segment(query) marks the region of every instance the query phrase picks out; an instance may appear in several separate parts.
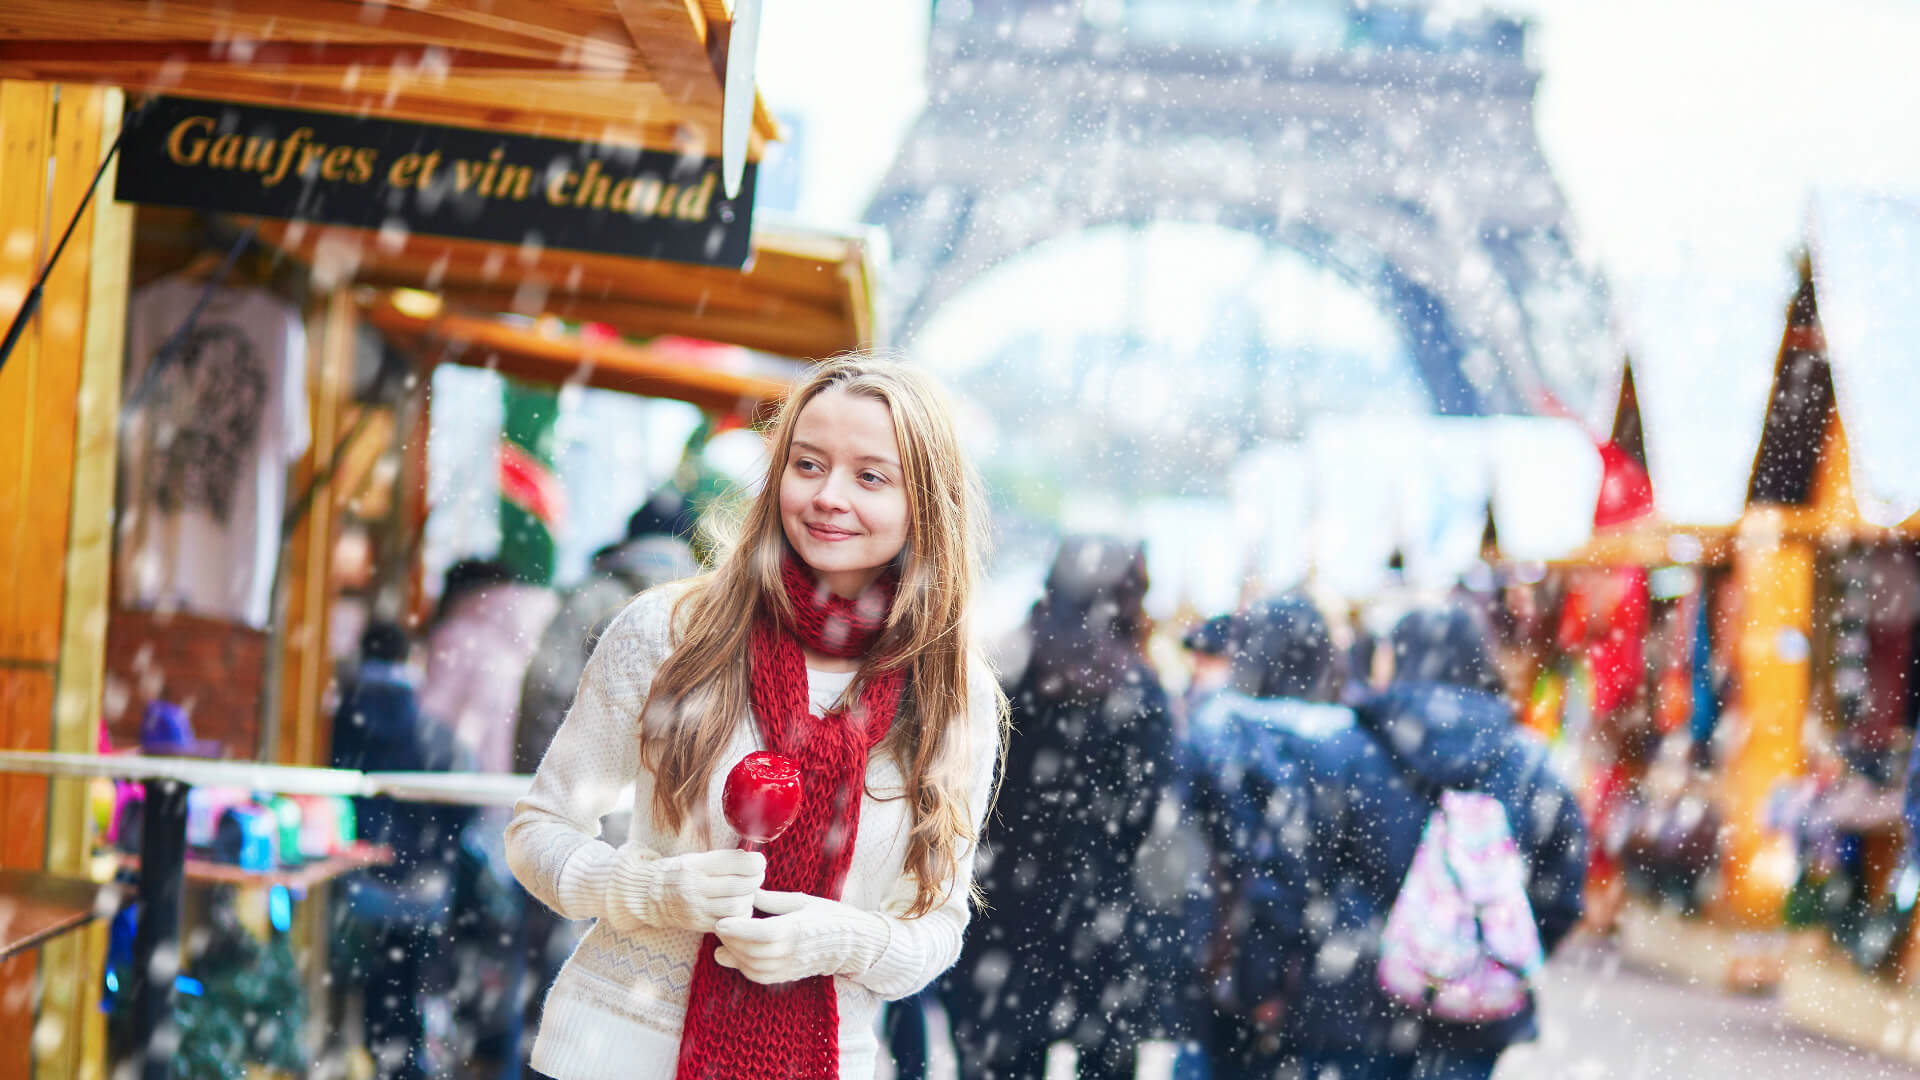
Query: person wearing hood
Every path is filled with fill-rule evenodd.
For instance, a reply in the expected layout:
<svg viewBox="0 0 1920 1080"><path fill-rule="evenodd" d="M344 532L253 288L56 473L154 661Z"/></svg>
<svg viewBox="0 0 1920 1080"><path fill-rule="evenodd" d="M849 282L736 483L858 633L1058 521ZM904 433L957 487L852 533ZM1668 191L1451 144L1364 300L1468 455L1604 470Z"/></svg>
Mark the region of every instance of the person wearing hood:
<svg viewBox="0 0 1920 1080"><path fill-rule="evenodd" d="M1537 1037L1534 1003L1503 1020L1472 1024L1445 1021L1396 1005L1382 989L1376 975L1383 929L1442 791L1466 791L1488 795L1502 807L1526 873L1526 895L1543 949L1550 954L1581 917L1585 835L1573 794L1548 765L1546 746L1515 722L1482 624L1461 606L1404 615L1390 635L1394 666L1389 686L1356 709L1360 739L1330 765L1337 772L1311 831L1317 849L1310 863L1327 878L1316 889L1325 911L1309 910L1305 922L1313 954L1302 996L1305 1077L1485 1080L1508 1045Z"/></svg>
<svg viewBox="0 0 1920 1080"><path fill-rule="evenodd" d="M654 495L629 519L626 538L602 549L593 556L588 576L561 597L558 610L542 632L522 684L513 755L514 772L534 773L571 705L593 647L612 620L639 592L694 575L699 569L686 536L693 526L683 498L668 490Z"/></svg>
<svg viewBox="0 0 1920 1080"><path fill-rule="evenodd" d="M1183 636L1182 644L1191 657L1192 673L1187 688L1179 701L1179 717L1183 722L1195 715L1207 699L1222 690L1229 680L1239 632L1239 617L1234 614L1222 614L1206 619Z"/></svg>
<svg viewBox="0 0 1920 1080"><path fill-rule="evenodd" d="M1144 656L1146 571L1141 545L1104 537L1076 536L1063 541L1029 621L1029 659L1010 689L1013 730L980 879L986 902L968 931L961 958L943 984L943 997L960 1050L960 1072L968 1080L1013 1080L1044 1075L1048 1046L1063 1039L1078 1048L1081 1077L1131 1077L1139 1040L1159 1034L1171 982L1170 935L1140 898L1135 865L1173 776L1175 749L1167 696Z"/></svg>
<svg viewBox="0 0 1920 1080"><path fill-rule="evenodd" d="M1296 593L1259 603L1239 617L1226 685L1198 708L1189 722L1188 747L1193 766L1194 808L1211 848L1216 916L1210 940L1198 958L1198 981L1211 989L1215 1015L1205 1046L1214 1080L1271 1075L1297 1047L1306 932L1302 917L1321 880L1308 863L1313 850L1307 831L1334 741L1354 737L1352 712L1327 702L1334 691L1334 651L1324 618L1304 595Z"/></svg>

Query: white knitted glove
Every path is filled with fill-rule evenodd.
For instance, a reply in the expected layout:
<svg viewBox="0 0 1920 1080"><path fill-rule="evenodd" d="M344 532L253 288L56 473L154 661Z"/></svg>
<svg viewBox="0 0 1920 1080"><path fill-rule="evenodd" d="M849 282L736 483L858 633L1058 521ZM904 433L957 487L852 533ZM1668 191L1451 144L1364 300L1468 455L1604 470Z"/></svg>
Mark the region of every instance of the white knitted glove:
<svg viewBox="0 0 1920 1080"><path fill-rule="evenodd" d="M757 852L718 850L671 857L647 858L630 849L623 849L613 868L607 885L606 918L618 931L631 932L646 927L711 932L718 921L732 917L751 917L753 898L765 875L765 856Z"/></svg>
<svg viewBox="0 0 1920 1080"><path fill-rule="evenodd" d="M718 965L739 970L746 978L761 984L785 983L817 975L856 975L870 968L884 952L893 933L884 916L840 902L801 893L761 890L753 897L753 905L771 918L731 917L720 920L713 928L721 943L714 956Z"/></svg>

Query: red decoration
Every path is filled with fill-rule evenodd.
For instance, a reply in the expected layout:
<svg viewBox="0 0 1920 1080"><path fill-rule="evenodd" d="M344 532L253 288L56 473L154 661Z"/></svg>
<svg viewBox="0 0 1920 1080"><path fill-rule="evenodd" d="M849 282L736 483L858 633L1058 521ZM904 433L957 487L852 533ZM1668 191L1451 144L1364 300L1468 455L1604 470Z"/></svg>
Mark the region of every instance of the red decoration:
<svg viewBox="0 0 1920 1080"><path fill-rule="evenodd" d="M766 751L756 751L745 756L730 772L724 786L723 805L727 821L742 836L742 849L753 850L778 838L794 821L800 811L802 792L800 767L792 758Z"/></svg>
<svg viewBox="0 0 1920 1080"><path fill-rule="evenodd" d="M522 509L545 525L551 533L563 525L566 517L565 492L552 468L512 441L503 438L500 444L499 481L502 497Z"/></svg>
<svg viewBox="0 0 1920 1080"><path fill-rule="evenodd" d="M1609 440L1598 447L1603 467L1601 483L1593 520L1595 529L1605 529L1625 525L1652 515L1654 511L1653 491L1649 474L1638 462L1615 443Z"/></svg>

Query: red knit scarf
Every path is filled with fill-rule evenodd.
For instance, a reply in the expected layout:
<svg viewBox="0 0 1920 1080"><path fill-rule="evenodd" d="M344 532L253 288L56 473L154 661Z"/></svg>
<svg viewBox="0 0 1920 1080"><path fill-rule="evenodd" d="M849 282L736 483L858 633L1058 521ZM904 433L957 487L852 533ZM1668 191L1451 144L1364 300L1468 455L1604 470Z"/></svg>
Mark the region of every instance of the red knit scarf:
<svg viewBox="0 0 1920 1080"><path fill-rule="evenodd" d="M853 601L831 594L790 551L783 567L783 581L795 613L790 623L764 619L752 630L750 704L767 749L795 759L802 769L802 802L798 817L785 833L763 849L768 861L764 888L838 899L852 860L869 753L891 728L903 681L898 670L863 679L855 702L820 718L812 715L803 645L821 654L844 658L863 656L882 630L897 584L890 572ZM717 936L704 937L696 964L679 1051L677 1080L833 1080L838 1076L839 1019L832 977L822 975L778 986L762 986L715 962Z"/></svg>

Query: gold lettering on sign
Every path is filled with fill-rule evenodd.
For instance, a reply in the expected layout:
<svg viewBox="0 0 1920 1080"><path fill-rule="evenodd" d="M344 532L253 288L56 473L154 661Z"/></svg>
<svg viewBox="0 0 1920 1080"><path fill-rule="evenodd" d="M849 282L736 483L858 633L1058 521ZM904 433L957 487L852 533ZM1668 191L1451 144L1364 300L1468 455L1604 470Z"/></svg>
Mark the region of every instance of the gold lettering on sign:
<svg viewBox="0 0 1920 1080"><path fill-rule="evenodd" d="M242 166L245 170L264 172L271 163L275 145L274 139L255 136L246 138L242 158Z"/></svg>
<svg viewBox="0 0 1920 1080"><path fill-rule="evenodd" d="M390 158L376 145L320 143L312 126L300 126L281 136L249 115L241 123L249 134L226 130L217 115L189 115L172 123L164 139L165 155L178 167L244 172L255 176L264 188L274 188L294 177L298 187L319 182L338 185L381 186L390 194L450 188L453 193L490 201L541 199L558 211L610 212L635 219L695 223L707 221L715 196L718 172L708 169L683 183L669 178L668 171L632 171L632 164L592 156L590 147L578 148L586 158L579 171L566 168L574 159L558 155L546 168L513 163L504 141L480 158L444 157L441 150L406 152ZM444 164L451 175L440 174Z"/></svg>
<svg viewBox="0 0 1920 1080"><path fill-rule="evenodd" d="M207 138L203 135L189 141L191 132L196 128L211 132L214 127L213 118L205 116L192 116L178 123L169 134L167 141L168 155L175 164L186 166L196 166L203 160L207 147Z"/></svg>
<svg viewBox="0 0 1920 1080"><path fill-rule="evenodd" d="M684 221L703 221L707 218L711 199L715 185L715 174L708 172L699 185L686 188L682 193L677 208L677 216Z"/></svg>
<svg viewBox="0 0 1920 1080"><path fill-rule="evenodd" d="M412 186L420 164L420 155L409 153L396 159L388 171L387 181L390 186L397 188L404 188Z"/></svg>
<svg viewBox="0 0 1920 1080"><path fill-rule="evenodd" d="M288 175L293 158L302 143L311 138L312 130L306 126L297 129L285 140L281 143L278 161L275 170L262 181L263 185L270 188L276 186Z"/></svg>
<svg viewBox="0 0 1920 1080"><path fill-rule="evenodd" d="M507 197L509 193L514 200L526 200L534 177L532 169L527 166L514 166L508 165L501 169L495 191L499 197Z"/></svg>
<svg viewBox="0 0 1920 1080"><path fill-rule="evenodd" d="M225 170L237 168L240 164L241 138L234 134L225 134L215 139L208 157L208 164L214 167Z"/></svg>

